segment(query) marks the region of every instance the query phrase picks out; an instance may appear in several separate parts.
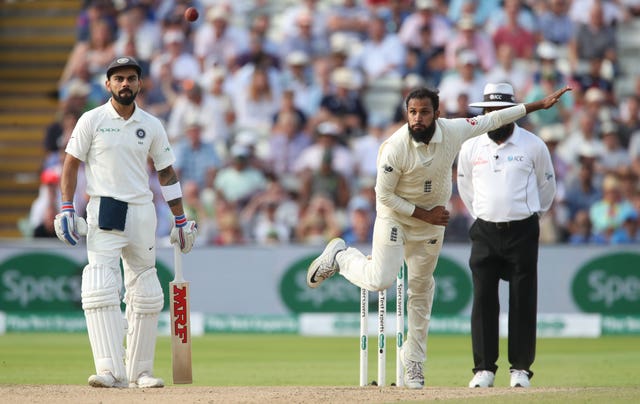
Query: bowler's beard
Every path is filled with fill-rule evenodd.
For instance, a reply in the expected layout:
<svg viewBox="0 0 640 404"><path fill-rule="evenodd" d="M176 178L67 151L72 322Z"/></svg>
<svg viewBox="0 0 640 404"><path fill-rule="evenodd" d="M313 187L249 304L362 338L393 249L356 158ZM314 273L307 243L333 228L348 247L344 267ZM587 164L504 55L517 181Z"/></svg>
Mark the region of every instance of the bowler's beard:
<svg viewBox="0 0 640 404"><path fill-rule="evenodd" d="M420 126L415 129L410 125L408 126L408 130L412 138L417 142L422 142L428 144L432 138L435 132L436 128L435 118L428 127Z"/></svg>
<svg viewBox="0 0 640 404"><path fill-rule="evenodd" d="M501 143L508 139L512 133L514 128L514 123L511 123L500 127L492 131L488 131L487 133L490 139L497 143Z"/></svg>
<svg viewBox="0 0 640 404"><path fill-rule="evenodd" d="M137 92L135 93L129 89L125 89L127 90L121 90L119 94L117 94L112 91L112 96L114 100L120 104L125 105L127 106L132 104L137 96Z"/></svg>

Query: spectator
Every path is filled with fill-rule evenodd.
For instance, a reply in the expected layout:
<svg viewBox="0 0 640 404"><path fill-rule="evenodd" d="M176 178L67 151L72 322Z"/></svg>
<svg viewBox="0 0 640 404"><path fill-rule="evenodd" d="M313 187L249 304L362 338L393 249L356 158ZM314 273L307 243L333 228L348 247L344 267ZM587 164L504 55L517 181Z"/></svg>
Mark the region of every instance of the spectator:
<svg viewBox="0 0 640 404"><path fill-rule="evenodd" d="M339 222L336 214L335 207L331 201L322 195L316 195L310 202L308 207L303 211L296 229L296 238L298 242L309 245L323 245L329 240L340 235L342 231L342 227Z"/></svg>
<svg viewBox="0 0 640 404"><path fill-rule="evenodd" d="M268 160L273 171L280 176L289 175L293 175L293 171L296 160L307 147L311 145L312 140L304 130L299 115L292 111L279 113L271 135L269 139L269 155Z"/></svg>
<svg viewBox="0 0 640 404"><path fill-rule="evenodd" d="M482 99L483 90L485 82L484 75L478 67L478 58L475 52L464 48L459 54L457 58L457 67L455 72L446 76L441 83L439 92L441 109L445 115L455 115L460 113L459 96L462 94L466 94L467 99ZM475 114L480 113L476 107L471 111Z"/></svg>
<svg viewBox="0 0 640 404"><path fill-rule="evenodd" d="M385 28L384 21L381 17L373 17L369 22L367 39L362 43L362 49L356 57L352 66L363 71L365 75L366 83L370 84L379 79L392 78L399 78L401 73L401 67L405 59L405 49L398 37L395 33L388 33Z"/></svg>
<svg viewBox="0 0 640 404"><path fill-rule="evenodd" d="M490 70L496 63L495 47L490 36L487 35L485 31L477 28L471 16L463 16L458 22L456 26L457 30L448 41L445 46L445 56L448 69L456 69L459 62L459 57L463 50L471 50L476 55L478 67L485 72Z"/></svg>
<svg viewBox="0 0 640 404"><path fill-rule="evenodd" d="M411 13L410 5L409 2L402 0L387 0L389 1L384 1L378 7L374 6L374 12L385 20L385 25L388 32L397 34L405 20Z"/></svg>
<svg viewBox="0 0 640 404"><path fill-rule="evenodd" d="M258 133L264 139L269 132L273 122L273 117L276 113L280 100L280 95L272 89L266 69L256 67L251 76L249 85L245 88L240 90L234 99L234 108L237 118L237 129L248 129Z"/></svg>
<svg viewBox="0 0 640 404"><path fill-rule="evenodd" d="M150 75L155 78L160 77L160 70L162 66L168 66L173 80L180 82L187 80L196 81L201 75L201 70L197 59L190 53L186 51L185 46L186 37L182 31L175 29L164 32L163 39L164 46L159 55L153 58L150 68Z"/></svg>
<svg viewBox="0 0 640 404"><path fill-rule="evenodd" d="M549 0L547 9L538 17L538 21L542 38L547 41L561 47L566 48L572 39L574 32L574 23L571 19L568 13L570 0Z"/></svg>
<svg viewBox="0 0 640 404"><path fill-rule="evenodd" d="M564 203L568 210L567 214L569 221L575 221L579 211L588 211L591 206L597 201L601 199L602 194L596 183L594 166L583 160L579 165L577 177L573 180L566 183L566 195L564 198Z"/></svg>
<svg viewBox="0 0 640 404"><path fill-rule="evenodd" d="M349 149L340 142L340 138L343 132L340 126L329 120L318 125L315 131L315 142L303 150L296 160L293 169L295 173L301 173L304 171L319 171L326 149L332 149L332 168L347 178L352 178L355 170L353 157Z"/></svg>
<svg viewBox="0 0 640 404"><path fill-rule="evenodd" d="M484 26L489 16L493 14L499 10L501 1L499 0L450 0L447 15L450 21L458 21L463 15L471 15L474 17L474 21L477 26Z"/></svg>
<svg viewBox="0 0 640 404"><path fill-rule="evenodd" d="M259 65L272 68L280 69L280 60L277 54L273 53L266 48L266 39L260 31L251 30L249 33L248 49L243 52L238 54L234 62L234 70L246 65L249 64Z"/></svg>
<svg viewBox="0 0 640 404"><path fill-rule="evenodd" d="M576 213L574 220L570 221L568 243L572 245L580 245L593 243L602 244L605 242L600 239L595 239L592 234L592 227L588 210L581 210Z"/></svg>
<svg viewBox="0 0 640 404"><path fill-rule="evenodd" d="M431 27L427 25L421 28L420 33L422 37L422 46L419 48L408 47L403 70L405 77L409 74L416 74L424 79L426 84L433 88L437 88L446 70L447 70L444 47L432 45L431 39Z"/></svg>
<svg viewBox="0 0 640 404"><path fill-rule="evenodd" d="M619 131L618 131L620 143L623 148L628 149L631 137L635 132L640 131L640 95L632 94L625 99L620 106L619 127Z"/></svg>
<svg viewBox="0 0 640 404"><path fill-rule="evenodd" d="M618 128L616 124L610 121L607 121L602 124L600 133L602 142L604 146L604 151L600 159L599 165L603 173L619 173L631 166L631 160L628 151L621 146L620 143L618 133Z"/></svg>
<svg viewBox="0 0 640 404"><path fill-rule="evenodd" d="M355 163L355 173L358 178L370 178L375 179L377 172L377 157L378 151L385 139L387 139L391 132L388 129L388 123L383 119L377 119L373 116L366 135L351 140L350 146Z"/></svg>
<svg viewBox="0 0 640 404"><path fill-rule="evenodd" d="M307 207L312 199L316 196L322 196L332 202L336 209L345 209L350 197L350 188L346 177L333 168L333 148L324 148L321 163L317 170L307 170L303 172L299 203L303 211Z"/></svg>
<svg viewBox="0 0 640 404"><path fill-rule="evenodd" d="M144 91L138 95L136 102L139 106L158 117L164 124L168 121L171 111L179 90L179 86L172 78L169 64L167 63L160 67L159 77L155 78L147 75L144 79Z"/></svg>
<svg viewBox="0 0 640 404"><path fill-rule="evenodd" d="M285 40L288 38L293 38L300 36L320 38L324 38L328 37L327 24L328 16L327 12L320 7L319 0L301 0L303 1L294 2L283 11L281 19L282 33ZM305 21L304 27L299 25L300 21ZM306 22L310 20L311 23L307 26Z"/></svg>
<svg viewBox="0 0 640 404"><path fill-rule="evenodd" d="M589 9L589 17L588 22L582 23L578 23L572 40L569 45L569 54L572 70L578 74L588 69L581 67L585 65L591 60L595 58L600 58L609 62L612 69L617 65L617 47L616 32L614 27L605 23L603 11L603 7L600 1L593 1L592 5Z"/></svg>
<svg viewBox="0 0 640 404"><path fill-rule="evenodd" d="M597 90L603 93L603 100L607 102L612 102L614 98L613 95L613 81L611 75L613 73L608 73L610 77L605 77L604 72L603 58L595 56L584 62L583 66L584 70L573 74L571 78L577 85L579 92L585 95L591 89Z"/></svg>
<svg viewBox="0 0 640 404"><path fill-rule="evenodd" d="M188 122L186 126L185 137L176 147L176 162L174 165L176 172L183 182L193 182L198 190L198 194L207 188L212 189L214 179L218 169L222 166L222 162L212 144L202 140L202 128L201 123L195 119Z"/></svg>
<svg viewBox="0 0 640 404"><path fill-rule="evenodd" d="M525 95L530 83L530 74L527 70L526 61L520 59L516 59L514 52L514 48L508 44L502 44L496 47L497 63L486 72L486 81L495 83L500 82L504 82L511 83L516 89L516 95L517 99L525 99Z"/></svg>
<svg viewBox="0 0 640 404"><path fill-rule="evenodd" d="M351 245L366 244L372 243L373 235L374 210L369 200L362 196L356 194L349 202L347 211L348 215L347 227L343 232L341 236L345 241Z"/></svg>
<svg viewBox="0 0 640 404"><path fill-rule="evenodd" d="M621 227L625 219L634 212L633 205L627 200L622 198L619 179L615 175L609 174L604 177L602 186L603 194L601 199L592 204L589 210L589 215L592 225L592 232L594 236L601 237L610 243L612 234Z"/></svg>
<svg viewBox="0 0 640 404"><path fill-rule="evenodd" d="M370 25L372 16L368 9L358 0L341 0L328 11L327 26L329 33L341 33L358 40L363 40L367 36L367 32ZM386 21L383 20L383 27L386 32Z"/></svg>
<svg viewBox="0 0 640 404"><path fill-rule="evenodd" d="M236 213L232 210L226 210L216 215L218 230L211 243L216 246L221 246L240 245L245 243L246 239L243 233Z"/></svg>
<svg viewBox="0 0 640 404"><path fill-rule="evenodd" d="M293 236L299 212L298 204L289 195L281 183L280 179L274 176L270 176L265 191L255 195L241 212L241 220L246 233L251 240L255 241L261 244L282 244L289 243Z"/></svg>
<svg viewBox="0 0 640 404"><path fill-rule="evenodd" d="M572 0L569 12L569 16L575 24L585 24L589 23L592 13L593 6L597 4L601 7L603 18L603 22L608 26L612 26L623 20L623 14L617 1L603 0Z"/></svg>
<svg viewBox="0 0 640 404"><path fill-rule="evenodd" d="M199 122L202 127L207 129L203 133L203 139L210 142L217 140L216 135L211 132L213 121L217 116L216 113L218 106L213 100L205 97L201 86L195 82L190 80L186 80L181 83L182 92L177 96L170 114L167 126L167 133L172 144L176 143L183 139L186 129L187 123L194 120Z"/></svg>
<svg viewBox="0 0 640 404"><path fill-rule="evenodd" d="M578 158L581 152L589 153L593 157L600 157L604 151L604 146L597 136L598 130L595 117L593 115L582 112L577 118L578 128L570 133L568 137L562 141L558 148L558 152L566 162L572 165L578 163Z"/></svg>
<svg viewBox="0 0 640 404"><path fill-rule="evenodd" d="M565 138L565 127L561 124L554 124L541 127L539 133L540 137L544 141L548 148L551 156L552 162L555 172L557 185L556 196L562 198L565 194L565 181L571 166L558 154L557 150L558 144Z"/></svg>
<svg viewBox="0 0 640 404"><path fill-rule="evenodd" d="M406 18L400 27L398 34L402 42L406 46L412 48L418 48L422 47L420 31L423 26L430 26L432 33L431 39L434 46L443 46L451 40L451 29L450 24L446 17L438 12L436 0L415 0L415 11Z"/></svg>
<svg viewBox="0 0 640 404"><path fill-rule="evenodd" d="M216 228L214 210L214 205L215 201L211 200L207 195L207 191L214 192L210 189L201 189L195 181L187 181L182 185L183 193L183 200L185 215L188 220L198 221L198 232L200 236L196 241L196 245L206 245L209 240L214 237Z"/></svg>
<svg viewBox="0 0 640 404"><path fill-rule="evenodd" d="M640 131L636 131L632 136L630 141L629 148L629 155L631 159L632 168L636 176L640 176Z"/></svg>
<svg viewBox="0 0 640 404"><path fill-rule="evenodd" d="M135 56L138 61L141 65L143 74L147 72L153 56L161 49L162 33L159 25L147 18L148 14L148 6L142 2L135 2L126 6L118 15L118 36L114 44L114 48L115 54Z"/></svg>
<svg viewBox="0 0 640 404"><path fill-rule="evenodd" d="M43 163L43 170L61 164L61 157L60 153L64 148L77 121L80 116L80 112L73 110L63 111L62 118L53 122L47 127L44 140L44 145L45 157Z"/></svg>
<svg viewBox="0 0 640 404"><path fill-rule="evenodd" d="M221 4L212 6L206 11L205 16L206 23L204 23L198 28L194 34L194 53L200 62L201 70L213 66L220 66L230 70L233 66L238 55L247 49L249 41L248 32L244 29L230 24L229 19L233 12L227 7Z"/></svg>
<svg viewBox="0 0 640 404"><path fill-rule="evenodd" d="M329 45L327 36L314 30L315 25L320 23L314 20L314 15L308 10L302 10L296 15L294 24L297 29L296 33L286 33L281 44L281 58L285 59L287 55L295 51L303 52L313 59L326 55L329 51ZM316 15L316 19L321 18Z"/></svg>
<svg viewBox="0 0 640 404"><path fill-rule="evenodd" d="M85 41L77 42L71 52L68 58L62 73L59 84L61 88L65 88L69 81L77 75L80 70L86 68L89 74L88 81L102 85L106 71L105 67L115 58L113 32L108 20L104 19L100 19L91 23L90 30L90 37Z"/></svg>
<svg viewBox="0 0 640 404"><path fill-rule="evenodd" d="M621 226L612 234L611 239L611 244L623 244L640 243L640 224L638 220L638 214L635 210L627 213Z"/></svg>
<svg viewBox="0 0 640 404"><path fill-rule="evenodd" d="M571 112L573 111L574 101L572 94L567 94L567 96L562 98L555 108L550 110L539 111L539 114L533 114L528 117L529 122L537 128L557 124L561 124L569 120ZM541 98L553 92L555 88L566 85L561 75L558 71L545 69L543 75L542 73L530 88L524 98L526 102Z"/></svg>
<svg viewBox="0 0 640 404"><path fill-rule="evenodd" d="M534 54L537 41L534 31L529 28L525 28L522 24L519 18L520 14L520 6L519 1L510 0L506 0L504 4L504 20L501 24L497 26L492 36L495 48L498 49L503 45L511 46L515 58L523 60L531 59Z"/></svg>
<svg viewBox="0 0 640 404"><path fill-rule="evenodd" d="M286 65L282 74L283 86L284 89L293 92L293 100L295 107L303 112L307 116L312 116L318 111L322 97L322 90L315 81L313 76L313 72L309 57L305 53L296 51L288 55L286 59Z"/></svg>
<svg viewBox="0 0 640 404"><path fill-rule="evenodd" d="M116 12L112 0L87 0L83 2L85 6L78 16L76 23L76 38L77 42L85 42L89 40L91 28L96 21L103 20L107 21L112 35L113 35L117 32Z"/></svg>
<svg viewBox="0 0 640 404"><path fill-rule="evenodd" d="M528 8L523 6L522 0L504 0L502 3L502 7L489 15L487 22L485 26L485 31L492 35L502 26L505 24L510 14L515 15L517 24L529 32L534 33L538 32L536 17Z"/></svg>
<svg viewBox="0 0 640 404"><path fill-rule="evenodd" d="M214 189L216 193L216 200L223 200L232 205L237 209L241 209L245 206L252 196L264 189L266 185L266 180L264 174L260 171L252 167L247 163L250 156L250 150L245 146L237 144L231 148L231 155L232 161L230 165L219 170L214 181Z"/></svg>
<svg viewBox="0 0 640 404"><path fill-rule="evenodd" d="M333 86L333 90L322 98L320 105L320 110L317 119L322 120L337 120L341 126L345 128L345 137L356 137L362 135L365 126L367 122L368 114L364 106L360 90L361 86L354 71L346 67L335 69L331 74L331 82Z"/></svg>
<svg viewBox="0 0 640 404"><path fill-rule="evenodd" d="M29 227L32 232L28 235L36 238L46 238L57 237L54 226L54 220L55 216L59 211L59 195L58 191L59 177L59 167L55 170L47 170L43 171L40 177L40 185L38 197L32 204L30 214Z"/></svg>
<svg viewBox="0 0 640 404"><path fill-rule="evenodd" d="M206 141L213 142L217 150L223 158L226 154L228 145L231 137L232 129L235 125L236 119L236 115L233 106L232 98L225 89L226 77L227 71L221 67L213 67L205 72L202 82L205 102L207 106L207 112L211 118L209 124L204 130L203 137Z"/></svg>

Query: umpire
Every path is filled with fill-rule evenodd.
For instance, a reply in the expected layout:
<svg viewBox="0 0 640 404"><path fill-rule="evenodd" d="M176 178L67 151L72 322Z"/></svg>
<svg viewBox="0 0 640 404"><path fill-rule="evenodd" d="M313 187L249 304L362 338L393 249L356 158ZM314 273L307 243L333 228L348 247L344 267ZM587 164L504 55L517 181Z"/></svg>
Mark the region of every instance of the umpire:
<svg viewBox="0 0 640 404"><path fill-rule="evenodd" d="M537 136L513 123L466 141L461 148L458 164L458 186L461 197L475 221L469 231L472 246L469 262L472 274L474 294L471 318L471 327L474 368L474 375L468 387L493 387L499 352L499 280L506 280L509 284L508 353L511 387L529 387L533 373L530 368L535 359L537 306L537 266L539 239L539 217L550 208L555 195L556 185L551 157L545 143ZM470 107L482 107L485 113L516 105L512 85L505 83L490 83L485 86L483 102L470 103Z"/></svg>

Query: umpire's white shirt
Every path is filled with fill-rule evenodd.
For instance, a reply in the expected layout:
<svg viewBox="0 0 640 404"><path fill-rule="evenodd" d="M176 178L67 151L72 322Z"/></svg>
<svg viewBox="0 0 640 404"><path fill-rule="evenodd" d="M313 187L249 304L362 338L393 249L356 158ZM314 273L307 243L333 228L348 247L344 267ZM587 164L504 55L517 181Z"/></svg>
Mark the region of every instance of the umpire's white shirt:
<svg viewBox="0 0 640 404"><path fill-rule="evenodd" d="M416 206L429 210L437 206L445 206L451 197L452 183L452 165L463 142L467 139L481 134L524 116L527 113L523 104L471 118L445 119L437 119L434 136L428 145L411 139L406 123L387 139L380 148L378 154L378 170L375 190L377 215L382 218L390 218L406 226L405 233L410 238L427 237L422 229L429 224L421 220L411 217Z"/></svg>
<svg viewBox="0 0 640 404"><path fill-rule="evenodd" d="M541 139L532 133L515 125L512 135L503 143L499 145L490 139L487 134L466 141L462 146L458 160L458 189L463 202L473 217L492 222L505 222L525 219L535 213L542 214L549 209L553 201L556 189L556 182L551 157L546 145Z"/></svg>
<svg viewBox="0 0 640 404"><path fill-rule="evenodd" d="M149 187L148 158L152 159L156 170L164 169L176 161L164 128L158 119L136 106L133 115L126 121L114 110L110 99L107 103L83 114L74 129L65 151L86 163L87 192L90 197L108 196L132 204L142 204L151 202L153 195Z"/></svg>

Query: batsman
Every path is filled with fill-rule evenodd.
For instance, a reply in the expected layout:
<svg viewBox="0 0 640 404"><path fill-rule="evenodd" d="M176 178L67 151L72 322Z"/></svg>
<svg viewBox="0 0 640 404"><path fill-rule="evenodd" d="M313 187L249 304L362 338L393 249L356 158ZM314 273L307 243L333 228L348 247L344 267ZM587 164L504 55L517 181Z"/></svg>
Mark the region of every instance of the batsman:
<svg viewBox="0 0 640 404"><path fill-rule="evenodd" d="M157 218L149 184L148 158L157 172L163 195L176 219L170 235L171 243L178 245L183 254L192 249L197 233L196 222L186 220L183 209L181 187L172 165L176 159L160 120L136 106L135 99L142 87L142 69L133 57L117 57L107 68L105 88L112 96L106 103L83 114L78 121L67 144L61 179L62 207L54 222L58 238L68 245L75 247L86 233L87 264L82 273L81 299L96 371L88 380L89 386L118 388L127 387L152 388L165 386L163 380L153 375L158 316L163 307L164 297L155 266ZM89 200L86 220L75 215L73 201L80 164L84 163ZM126 306L124 318L120 308L122 299Z"/></svg>

